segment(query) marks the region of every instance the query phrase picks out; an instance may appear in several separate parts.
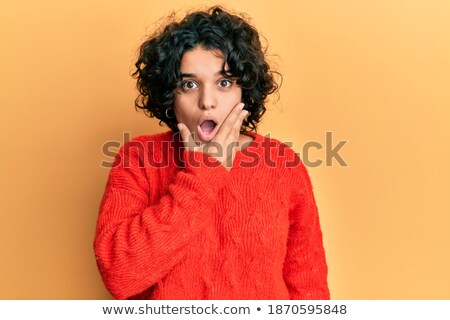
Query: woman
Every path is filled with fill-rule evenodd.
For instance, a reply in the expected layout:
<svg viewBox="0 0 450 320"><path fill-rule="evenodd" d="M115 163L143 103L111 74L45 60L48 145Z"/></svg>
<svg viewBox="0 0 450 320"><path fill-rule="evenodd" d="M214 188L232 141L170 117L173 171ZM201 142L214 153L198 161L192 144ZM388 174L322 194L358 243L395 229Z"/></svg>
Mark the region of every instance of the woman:
<svg viewBox="0 0 450 320"><path fill-rule="evenodd" d="M94 245L98 266L107 289L118 299L329 299L326 263L318 214L307 170L292 149L276 140L254 133L264 111L266 97L278 89L263 52L257 30L241 17L231 14L219 7L208 10L191 13L179 22L173 22L142 44L135 72L140 93L135 105L166 124L171 130L160 134L137 137L122 147L111 170L100 209Z"/></svg>

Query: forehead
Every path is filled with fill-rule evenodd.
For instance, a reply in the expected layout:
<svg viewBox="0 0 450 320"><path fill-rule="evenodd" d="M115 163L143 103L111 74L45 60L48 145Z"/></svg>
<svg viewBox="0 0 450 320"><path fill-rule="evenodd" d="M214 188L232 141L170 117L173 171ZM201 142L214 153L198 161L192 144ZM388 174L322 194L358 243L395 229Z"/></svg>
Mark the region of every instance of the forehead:
<svg viewBox="0 0 450 320"><path fill-rule="evenodd" d="M222 70L224 60L223 57L223 53L219 50L209 50L199 47L193 49L185 52L182 58L180 68L182 73L204 73L209 71L215 73Z"/></svg>

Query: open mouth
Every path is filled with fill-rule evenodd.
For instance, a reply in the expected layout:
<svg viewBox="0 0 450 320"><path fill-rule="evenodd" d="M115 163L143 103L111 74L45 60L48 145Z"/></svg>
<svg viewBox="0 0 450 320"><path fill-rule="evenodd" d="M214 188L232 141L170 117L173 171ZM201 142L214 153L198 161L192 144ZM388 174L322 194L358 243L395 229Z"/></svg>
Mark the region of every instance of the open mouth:
<svg viewBox="0 0 450 320"><path fill-rule="evenodd" d="M209 133L213 131L217 124L212 120L204 120L200 125L201 128L203 132Z"/></svg>
<svg viewBox="0 0 450 320"><path fill-rule="evenodd" d="M204 141L210 141L214 136L217 130L218 126L218 125L215 119L205 119L199 124L198 129L199 138Z"/></svg>

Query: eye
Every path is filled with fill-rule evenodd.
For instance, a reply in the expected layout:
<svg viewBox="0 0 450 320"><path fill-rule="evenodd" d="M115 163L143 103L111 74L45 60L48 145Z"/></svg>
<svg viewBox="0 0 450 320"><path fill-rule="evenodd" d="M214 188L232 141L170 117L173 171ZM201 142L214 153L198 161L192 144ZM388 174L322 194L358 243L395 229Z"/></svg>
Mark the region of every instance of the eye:
<svg viewBox="0 0 450 320"><path fill-rule="evenodd" d="M231 87L233 83L230 79L223 79L218 82L219 87L224 88Z"/></svg>
<svg viewBox="0 0 450 320"><path fill-rule="evenodd" d="M198 87L197 83L194 83L196 82L189 80L185 80L187 81L183 81L180 85L180 87L184 90L189 90L194 89Z"/></svg>

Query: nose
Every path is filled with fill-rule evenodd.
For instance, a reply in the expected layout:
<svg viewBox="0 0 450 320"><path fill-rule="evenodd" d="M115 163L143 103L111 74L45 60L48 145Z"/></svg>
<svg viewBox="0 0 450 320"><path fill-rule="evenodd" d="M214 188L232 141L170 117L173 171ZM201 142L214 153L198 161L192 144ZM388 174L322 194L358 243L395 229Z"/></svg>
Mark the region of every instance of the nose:
<svg viewBox="0 0 450 320"><path fill-rule="evenodd" d="M201 109L208 110L212 108L216 108L217 104L217 98L214 89L207 86L205 86L200 90L199 101L199 106Z"/></svg>

